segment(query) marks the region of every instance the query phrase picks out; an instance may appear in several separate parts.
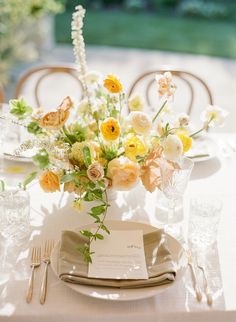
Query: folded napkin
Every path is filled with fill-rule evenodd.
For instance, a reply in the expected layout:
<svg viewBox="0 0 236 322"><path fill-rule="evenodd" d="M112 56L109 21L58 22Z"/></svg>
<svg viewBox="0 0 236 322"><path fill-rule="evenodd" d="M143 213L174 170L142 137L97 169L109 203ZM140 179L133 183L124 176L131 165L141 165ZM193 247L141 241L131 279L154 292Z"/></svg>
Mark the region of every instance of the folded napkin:
<svg viewBox="0 0 236 322"><path fill-rule="evenodd" d="M137 288L160 285L169 283L175 280L176 270L176 266L172 259L171 254L168 248L166 236L163 230L158 230L144 235L144 246L147 268L149 278L145 280L104 279L92 278L88 278L88 264L84 262L82 255L78 250L78 247L89 241L87 237L81 236L81 234L71 231L63 231L62 234L58 262L58 271L60 279L66 282L87 285L120 288Z"/></svg>

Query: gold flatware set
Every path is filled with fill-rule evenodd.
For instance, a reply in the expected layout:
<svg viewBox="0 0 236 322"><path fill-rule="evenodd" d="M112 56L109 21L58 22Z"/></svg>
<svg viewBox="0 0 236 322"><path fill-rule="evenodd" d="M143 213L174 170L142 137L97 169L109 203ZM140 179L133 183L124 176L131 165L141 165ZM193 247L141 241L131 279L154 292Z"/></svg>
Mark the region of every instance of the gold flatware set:
<svg viewBox="0 0 236 322"><path fill-rule="evenodd" d="M50 259L51 253L54 247L54 240L47 240L44 245L43 252L43 256L41 256L41 247L33 247L31 254L31 274L29 279L27 291L26 296L26 302L29 303L31 302L33 296L34 286L34 279L35 271L40 267L41 263L44 263L44 269L41 286L39 300L41 304L44 304L46 299L48 284L47 282L48 278L48 267L50 264ZM199 285L200 285L197 273L196 272L196 267L202 272L203 280L204 291L206 296L208 306L212 306L213 302L212 295L208 282L204 260L200 257L197 258L197 262L196 266L193 257L191 250L187 250L188 264L191 270L192 280L196 298L199 303L202 299L202 291Z"/></svg>
<svg viewBox="0 0 236 322"><path fill-rule="evenodd" d="M198 302L201 302L202 298L202 293L201 289L199 285L200 285L198 278L198 276L196 273L195 265L193 259L192 253L189 249L187 252L188 260L188 264L191 270L191 272L195 294L196 298ZM201 271L203 275L203 280L204 292L206 296L208 306L212 306L213 302L212 294L209 286L206 271L205 264L203 259L201 256L197 256L197 265L196 265Z"/></svg>
<svg viewBox="0 0 236 322"><path fill-rule="evenodd" d="M31 257L31 273L28 285L26 296L26 302L29 303L31 302L33 296L34 286L34 281L35 269L39 268L41 264L42 261L45 265L42 282L40 292L40 303L43 304L45 303L47 291L48 268L50 264L50 259L51 253L54 247L54 241L52 240L48 240L45 242L43 255L41 258L41 247L34 247L32 248Z"/></svg>

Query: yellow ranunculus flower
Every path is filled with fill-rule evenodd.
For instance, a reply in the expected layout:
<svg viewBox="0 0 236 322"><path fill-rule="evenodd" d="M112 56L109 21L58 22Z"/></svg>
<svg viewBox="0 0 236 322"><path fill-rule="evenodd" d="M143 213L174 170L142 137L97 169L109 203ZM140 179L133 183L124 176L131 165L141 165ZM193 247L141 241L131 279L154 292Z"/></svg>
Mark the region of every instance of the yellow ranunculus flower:
<svg viewBox="0 0 236 322"><path fill-rule="evenodd" d="M121 131L119 121L114 118L110 117L106 119L101 123L100 128L101 133L104 139L108 141L112 141L116 140L119 136Z"/></svg>
<svg viewBox="0 0 236 322"><path fill-rule="evenodd" d="M119 93L121 92L123 88L122 85L118 79L113 75L108 75L106 79L104 81L104 86L109 92L114 93Z"/></svg>
<svg viewBox="0 0 236 322"><path fill-rule="evenodd" d="M137 162L136 156L144 156L147 152L148 151L147 147L143 141L137 136L132 134L129 134L124 144L125 154L131 161L133 161Z"/></svg>
<svg viewBox="0 0 236 322"><path fill-rule="evenodd" d="M55 173L51 171L48 170L43 173L42 174L39 179L39 182L42 189L46 192L53 192L60 191L60 181L59 176Z"/></svg>
<svg viewBox="0 0 236 322"><path fill-rule="evenodd" d="M192 139L188 134L186 130L182 130L184 131L179 131L178 130L177 135L180 139L182 143L183 147L183 153L187 152L191 147L192 145Z"/></svg>

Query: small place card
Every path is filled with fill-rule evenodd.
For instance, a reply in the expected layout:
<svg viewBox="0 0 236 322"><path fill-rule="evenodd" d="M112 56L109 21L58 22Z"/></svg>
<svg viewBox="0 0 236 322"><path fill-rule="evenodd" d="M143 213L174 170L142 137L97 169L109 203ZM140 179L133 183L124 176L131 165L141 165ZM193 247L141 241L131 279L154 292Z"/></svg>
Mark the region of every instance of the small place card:
<svg viewBox="0 0 236 322"><path fill-rule="evenodd" d="M90 251L94 252L92 259L93 263L89 264L88 277L110 279L148 279L148 276L144 251L143 234L142 230L133 230L125 231L113 230L102 240L97 240L91 244Z"/></svg>

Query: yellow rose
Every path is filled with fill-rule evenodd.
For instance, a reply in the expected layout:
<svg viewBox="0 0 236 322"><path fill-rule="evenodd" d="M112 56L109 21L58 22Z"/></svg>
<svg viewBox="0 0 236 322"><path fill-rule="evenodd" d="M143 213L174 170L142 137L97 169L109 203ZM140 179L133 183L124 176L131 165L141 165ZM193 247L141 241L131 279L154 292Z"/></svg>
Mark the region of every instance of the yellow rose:
<svg viewBox="0 0 236 322"><path fill-rule="evenodd" d="M187 131L183 130L184 131L179 131L178 130L177 135L180 139L182 143L183 147L183 153L187 152L191 147L192 145L192 138L188 135Z"/></svg>
<svg viewBox="0 0 236 322"><path fill-rule="evenodd" d="M46 192L53 192L60 191L60 183L59 176L55 173L51 171L47 170L49 171L46 171L40 176L39 181L41 188Z"/></svg>
<svg viewBox="0 0 236 322"><path fill-rule="evenodd" d="M147 152L148 151L147 147L143 141L138 136L131 134L129 134L124 144L125 154L131 161L137 162L136 156L144 156Z"/></svg>
<svg viewBox="0 0 236 322"><path fill-rule="evenodd" d="M56 111L49 112L44 115L39 121L39 125L44 128L50 130L57 130L64 126L65 123L69 117L70 113L70 108L71 108L73 104L70 98L71 97L66 97Z"/></svg>
<svg viewBox="0 0 236 322"><path fill-rule="evenodd" d="M116 140L119 136L121 131L119 122L114 118L111 117L106 119L101 123L100 128L100 130L104 139L108 141L112 141Z"/></svg>
<svg viewBox="0 0 236 322"><path fill-rule="evenodd" d="M106 79L104 81L104 86L109 92L114 93L119 93L121 92L123 88L121 83L120 82L116 77L112 75L108 75Z"/></svg>
<svg viewBox="0 0 236 322"><path fill-rule="evenodd" d="M131 189L138 183L139 179L140 170L138 164L131 161L128 158L124 157L120 157L114 159L108 163L108 168L107 175L112 181L112 186L114 189L121 190L129 190Z"/></svg>

